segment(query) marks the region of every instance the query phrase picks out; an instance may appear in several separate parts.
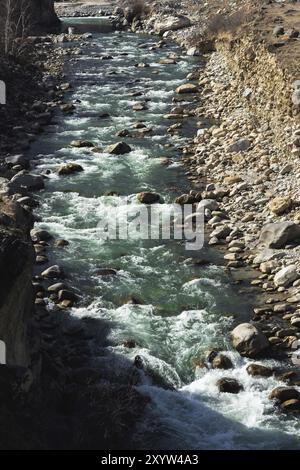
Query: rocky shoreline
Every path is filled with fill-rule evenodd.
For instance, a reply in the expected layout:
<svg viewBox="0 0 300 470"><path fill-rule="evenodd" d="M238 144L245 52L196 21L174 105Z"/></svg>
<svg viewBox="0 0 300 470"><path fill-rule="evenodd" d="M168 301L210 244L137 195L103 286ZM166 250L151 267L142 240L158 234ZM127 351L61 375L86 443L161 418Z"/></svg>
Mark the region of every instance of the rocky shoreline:
<svg viewBox="0 0 300 470"><path fill-rule="evenodd" d="M288 361L300 336L300 270L298 241L300 237L299 199L298 178L295 160L299 153L300 128L295 118L288 115L280 125L281 133L270 125L268 103L260 103L266 110L266 121L257 122L249 104L257 91L243 86L225 58L227 52L221 44L218 50L209 55L204 69L187 77L187 84L194 84L188 91L197 99L198 133L194 140L185 148L183 159L192 187L190 194L184 195L181 201L192 202L204 208L209 236L209 244L224 252L224 259L234 278L239 278L249 266L257 274L250 286L257 300L251 323L238 326L233 332L233 345L241 354L258 360L264 357L276 357ZM77 294L69 288L61 272L51 270L35 278L33 283L36 312L30 328L34 328L31 340L38 333L40 343L21 353L24 360L24 369L12 366L10 380L5 388L10 410L14 409L19 398L10 393L17 381L22 384L26 398L36 409L40 409L39 398L47 396L50 410L42 415L54 427L50 445L59 446L57 439L71 429L70 416L75 416L83 436L101 436L104 448L108 440L116 446L123 445L123 429L117 437L112 425L108 436L102 436L103 430L92 418L95 408L86 408L86 403L93 400L100 405L105 397L107 410L100 409L108 423L116 401L125 403L122 418L129 427L142 413L147 401L128 382L121 385L111 384L101 389L96 384L99 378L89 363L93 355L86 342L93 337L94 323L70 321L66 311L59 320L50 318L44 307L45 286L40 282L49 279L47 289L63 310L72 305ZM28 44L42 46L38 62L44 62L44 75L37 74L41 87L40 98L22 108L17 105L12 116L4 116L11 128L11 120L15 118L15 130L19 137L17 142L13 134L8 134L2 144L1 152L5 157L1 163L1 212L7 215L21 211L20 220L25 216L30 222L25 231L26 243L30 245L29 232L33 225L32 210L36 203L31 191L42 189L47 175L33 176L29 171L29 162L23 154L33 140L53 118L55 111L70 113L73 105L63 98L70 85L64 81L63 66L64 60L80 53L80 43L84 44L85 37L78 37L78 47L53 47L60 36L28 39ZM300 396L294 387L300 384L298 368L287 362L287 368L279 371L253 363L248 374L260 376L276 375L289 386L274 391L270 399L276 400L284 411L300 412ZM62 250L66 241L55 241L40 231L31 231L37 262L41 265L45 260L45 248L53 243L61 243ZM41 423L39 419L28 425L34 441L21 444L30 448L34 445L43 448L45 436L39 436ZM33 362L27 356L29 349L33 352L34 375L42 378L42 389L37 390L28 374L28 365ZM78 436L70 435L68 443L69 448L98 448L98 442L78 442ZM241 390L238 383L230 382L230 377L218 384L220 391L234 393ZM209 359L214 367L228 369L228 362L216 351ZM176 39L182 44L183 31L180 27L177 32L160 31L162 35ZM149 31L149 26L139 19L134 22L133 31ZM189 53L198 55L198 44L188 41ZM7 219L1 222L1 231L11 232ZM201 202L196 202L195 194L201 192ZM11 442L20 446L18 434ZM8 412L3 421L4 425L11 417ZM18 356L10 362L20 364ZM80 371L72 371L73 363ZM3 436L4 448L9 445ZM67 368L72 377L64 375ZM29 303L34 293L29 291ZM65 41L69 38L65 35L60 38ZM87 426L97 427L87 431ZM130 21L122 26L128 28ZM28 256L33 256L29 247Z"/></svg>

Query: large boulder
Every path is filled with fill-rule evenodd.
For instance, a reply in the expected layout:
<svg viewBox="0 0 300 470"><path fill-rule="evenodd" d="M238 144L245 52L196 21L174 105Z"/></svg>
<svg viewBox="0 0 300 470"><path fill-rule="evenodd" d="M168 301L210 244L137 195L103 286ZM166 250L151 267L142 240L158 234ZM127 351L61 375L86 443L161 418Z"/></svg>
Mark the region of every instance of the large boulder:
<svg viewBox="0 0 300 470"><path fill-rule="evenodd" d="M71 162L60 166L58 170L58 175L62 176L63 175L69 175L75 173L81 172L83 171L83 167L81 165L74 163Z"/></svg>
<svg viewBox="0 0 300 470"><path fill-rule="evenodd" d="M244 323L237 326L231 333L232 344L237 351L243 356L250 357L254 357L259 356L262 352L268 348L269 344L267 337L252 324L248 323Z"/></svg>
<svg viewBox="0 0 300 470"><path fill-rule="evenodd" d="M162 18L161 18L156 22L155 27L156 32L161 35L168 31L175 31L187 27L191 26L191 22L188 17L181 15L169 15Z"/></svg>
<svg viewBox="0 0 300 470"><path fill-rule="evenodd" d="M275 286L279 287L281 286L286 287L296 280L299 276L298 274L296 265L290 265L283 268L275 274L274 281Z"/></svg>
<svg viewBox="0 0 300 470"><path fill-rule="evenodd" d="M119 142L115 144L109 145L104 151L110 154L118 155L122 155L128 153L132 150L130 146L124 142Z"/></svg>
<svg viewBox="0 0 300 470"><path fill-rule="evenodd" d="M44 189L44 180L42 176L29 173L24 170L16 174L10 181L7 185L8 189L17 192L19 189L21 193L23 188L24 190L32 191Z"/></svg>
<svg viewBox="0 0 300 470"><path fill-rule="evenodd" d="M282 221L284 222L270 223L265 225L262 229L259 239L259 243L264 246L268 248L280 248L284 247L287 243L292 242L299 238L300 238L300 225L293 222L287 221Z"/></svg>

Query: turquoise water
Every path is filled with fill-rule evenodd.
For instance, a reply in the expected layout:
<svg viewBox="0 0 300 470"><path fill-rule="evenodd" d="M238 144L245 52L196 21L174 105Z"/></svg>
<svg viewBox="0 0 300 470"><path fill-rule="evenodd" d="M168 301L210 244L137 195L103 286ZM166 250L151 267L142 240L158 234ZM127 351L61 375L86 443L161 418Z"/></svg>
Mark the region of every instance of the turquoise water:
<svg viewBox="0 0 300 470"><path fill-rule="evenodd" d="M178 391L165 390L154 385L145 377L139 390L151 396L152 401L134 435L134 441L139 448L158 449L230 449L299 448L300 427L296 418L284 418L275 413L268 396L270 390L279 384L275 379L251 378L246 371L247 361L231 350L228 334L235 322L248 318L251 311L246 298L242 298L220 262L220 254L210 249L188 251L182 241L140 239L105 241L100 238L98 225L104 213L112 215L123 210L124 198L128 196L131 208L140 207L135 195L141 191L157 191L164 200L163 211L168 214L168 204L176 196L190 189L180 161L181 149L196 130L195 120L190 118L179 133L172 135L166 131L172 122L163 117L173 106L174 89L185 81L187 73L199 66L198 59L185 57L178 47L170 44L165 48L150 50L157 38L130 34L96 34L76 61L70 63L68 72L73 88L68 97L77 104L73 115L59 116L32 148L33 157L39 154L38 170L51 170L37 213L41 220L38 225L49 230L54 236L67 239L71 244L65 249L54 249L50 264L56 262L64 268L73 286L81 295L79 304L70 311L77 318L89 316L107 322L110 326L104 347L118 357L130 360L123 364L131 363L136 355L140 355L148 368ZM234 371L208 370L196 367L197 360L205 350L217 347L227 352L235 365ZM229 374L243 383L244 391L237 395L219 394L215 381ZM117 138L115 133L125 128L136 133L133 127L139 119L153 132L131 138ZM56 171L60 164L72 161L80 164L85 171L68 177L58 177ZM133 149L128 155L112 156L104 151L105 147L120 140L126 141ZM98 150L72 148L68 145L75 139L91 140ZM177 65L161 65L157 62L170 54L176 55ZM97 271L103 267L118 270L115 276L98 276ZM137 102L146 100L147 109L138 113L131 107ZM192 261L201 258L210 261L206 266L195 266ZM124 348L123 341L135 340L136 348ZM103 365L103 360L95 349L95 360ZM161 163L166 156L172 161L168 167ZM131 296L138 300L138 304L126 303ZM135 67L139 63L147 63L150 67ZM105 60L100 59L104 54L113 58ZM141 92L143 96L133 97L134 92ZM108 113L109 117L101 118L102 113ZM148 48L139 48L146 43Z"/></svg>

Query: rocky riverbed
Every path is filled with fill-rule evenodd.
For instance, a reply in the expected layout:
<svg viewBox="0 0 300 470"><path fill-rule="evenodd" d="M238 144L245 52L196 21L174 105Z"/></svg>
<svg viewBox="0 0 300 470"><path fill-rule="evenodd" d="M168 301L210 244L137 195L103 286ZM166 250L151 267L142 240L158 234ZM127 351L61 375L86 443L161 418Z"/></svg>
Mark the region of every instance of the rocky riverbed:
<svg viewBox="0 0 300 470"><path fill-rule="evenodd" d="M205 66L188 74L173 98L174 107L166 119L172 119L180 113L180 124L170 125L168 131L172 136L193 116L197 117L197 133L183 149L183 162L192 186L192 191L177 196L176 202L194 204L195 211L205 210L209 246L219 249L229 272L238 284L244 277L253 279L247 289L256 299L252 320L236 326L231 333L232 345L246 361L241 370L238 357L218 346L194 358L202 384L211 379L221 394L248 394L263 381L269 394L270 406L274 403L293 420L300 407L298 363L295 354L299 337L300 273L298 242L300 237L297 162L300 130L296 118L289 114L277 117L286 102L263 99L268 95L256 88L256 82L243 80L233 63L231 53L221 44L216 51L205 57ZM118 435L118 426L131 426L143 414L150 397L155 406L163 404L167 412L174 401L166 395L160 395L159 402L157 391L132 388L132 376L125 378L122 387L110 384L106 389L97 385L103 378L93 362L94 351L89 344L102 339L95 334L96 320L85 318L79 321L69 317L68 309L77 304L82 293L65 276L63 269L52 262L51 250L65 249L69 242L64 238L53 239L48 230L31 231L39 274L34 279L34 286L36 311L33 323L41 335L42 365L41 374L44 390L50 385L50 409L62 408L68 416L77 416L77 424L82 423L83 412L90 416L79 431L89 439L80 445L98 448L100 442L89 437L100 433L105 449L106 439L118 447L123 438L122 430ZM42 45L40 60L51 51L50 68L38 79L42 85L40 99L25 106L24 122L13 131L22 133L17 142L11 134L4 143L5 161L2 165L2 199L9 207L8 195L30 216L38 201L31 193L44 188L51 173L38 168L32 173L28 173L29 162L26 156L16 153L26 150L35 137L51 120L57 110L69 116L77 104L64 99L65 93L72 91L72 85L63 79L62 65L66 59L76 60L92 38L85 36L71 37L63 35L33 40ZM108 437L102 436L103 427L91 418L95 410L87 405L92 401L109 403L106 411L97 408L109 425L110 410L121 403L122 419L109 428ZM151 30L180 41L192 24L182 19L175 19L180 32L171 34L170 23L158 31L156 26ZM59 176L83 173L84 164L63 162L59 170ZM132 372L143 366L139 359L122 362L116 354L115 362ZM102 150L87 140L74 140L70 145L75 148ZM45 307L49 299L61 309L60 317L49 317ZM145 24L139 19L134 21L133 30L137 33L157 21L149 19ZM142 191L138 201L147 203L145 197L157 199L155 191ZM189 56L198 56L201 52L193 42L187 42ZM127 29L132 23L119 10L119 25ZM132 105L135 112L147 111L148 103L140 101ZM164 47L164 40L141 47L150 51ZM122 143L122 149L105 149L109 154L131 153ZM62 420L58 436L71 426L68 420ZM70 435L69 447L79 446L78 436ZM107 267L101 276L115 276L118 271ZM194 103L193 111L180 105L188 99ZM164 64L169 67L178 57L169 55ZM271 59L268 71L276 76L277 70ZM136 348L135 342L129 338L124 348ZM185 393L193 393L196 381L187 386ZM244 375L244 368L253 382L250 387ZM72 45L57 46L53 49L53 43L68 42ZM122 139L133 129L122 129ZM8 117L10 129L15 113ZM136 65L146 69L145 61ZM133 296L130 303L140 303ZM59 445L53 435L52 445ZM67 367L70 375L63 377ZM147 416L150 423L154 416ZM117 400L111 399L116 392ZM46 445L41 438L40 446ZM252 62L259 61L258 55ZM108 56L102 60L114 59Z"/></svg>

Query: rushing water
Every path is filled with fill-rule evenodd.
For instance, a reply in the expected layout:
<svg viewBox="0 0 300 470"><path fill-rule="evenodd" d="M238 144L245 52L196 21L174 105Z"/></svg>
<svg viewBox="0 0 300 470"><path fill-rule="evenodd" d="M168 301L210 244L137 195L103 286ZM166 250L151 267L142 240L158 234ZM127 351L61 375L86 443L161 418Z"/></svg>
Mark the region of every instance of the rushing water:
<svg viewBox="0 0 300 470"><path fill-rule="evenodd" d="M74 114L59 117L32 148L32 155L39 153L39 170L51 170L45 192L40 196L39 225L50 230L53 235L71 241L65 250L56 249L52 256L72 277L72 284L82 295L81 301L70 313L78 318L88 316L105 321L110 327L105 338L106 350L131 361L139 354L150 369L178 390L173 391L153 385L147 380L138 388L151 397L152 402L147 408L144 421L137 429L134 439L137 447L153 449L262 449L299 448L300 427L298 418L279 416L268 398L270 391L279 384L276 379L252 378L246 372L247 361L231 350L228 334L235 322L249 317L249 307L218 262L219 254L206 248L198 252L186 250L183 243L176 241L121 240L104 242L98 237L97 224L102 214L109 209L112 213L122 205L122 196L129 196L132 206L137 205L136 193L145 190L157 191L167 203L189 187L180 162L180 148L187 140L187 129L180 134L171 135L166 132L170 122L162 117L171 109L175 87L183 83L186 75L198 64L196 59L182 56L178 47L169 44L167 48L152 50L137 47L144 43L156 43L156 38L131 34L97 33L77 61L70 65L70 79L74 88L69 97L77 104ZM219 347L229 355L236 369L227 371L196 368L195 359L210 347ZM218 393L216 381L223 376L236 377L245 388L237 395ZM131 129L138 119L154 130L142 138L116 138L115 133L124 128ZM112 156L100 150L119 140L126 140L134 149L127 156ZM67 177L60 177L55 173L59 165L70 160L83 166L84 172ZM75 139L91 140L99 151L71 148L68 143ZM157 61L171 53L178 55L177 65L159 65ZM97 276L98 268L113 268L118 270L117 276ZM135 102L148 99L146 111L136 112L131 109ZM208 266L195 266L190 258L200 258L211 261ZM121 344L128 339L136 341L136 348L128 349ZM167 167L162 164L162 157L170 157L173 163ZM139 299L140 304L125 303L129 296ZM151 67L138 68L134 65L143 61ZM140 91L144 96L135 98L129 94ZM102 55L111 55L113 59L101 60ZM99 118L102 113L109 113L109 118ZM190 118L189 125L194 133L194 123ZM114 191L119 195L106 195ZM275 365L273 360L265 364Z"/></svg>

